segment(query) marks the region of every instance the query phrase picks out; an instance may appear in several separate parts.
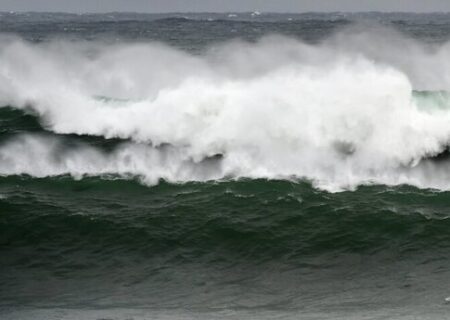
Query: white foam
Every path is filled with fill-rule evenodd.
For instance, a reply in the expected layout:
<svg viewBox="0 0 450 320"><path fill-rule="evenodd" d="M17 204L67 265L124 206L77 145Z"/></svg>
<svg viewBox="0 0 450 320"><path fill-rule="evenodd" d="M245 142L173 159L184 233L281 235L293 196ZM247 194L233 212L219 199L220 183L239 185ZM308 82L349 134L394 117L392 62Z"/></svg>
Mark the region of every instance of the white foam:
<svg viewBox="0 0 450 320"><path fill-rule="evenodd" d="M23 173L40 176L68 173L75 175L114 173L122 175L139 175L146 183L155 183L161 178L173 181L208 180L229 177L272 178L310 178L317 186L331 190L354 187L364 183L407 184L442 189L450 189L450 175L447 162L436 163L423 159L443 151L450 141L450 113L444 108L429 110L420 109L412 96L413 89L441 90L450 88L450 66L445 58L450 54L447 44L430 52L422 45L393 33L380 39L377 34L354 32L339 35L320 45L308 45L296 40L279 37L268 37L255 44L233 42L220 45L201 56L196 56L159 44L117 44L113 45L58 42L36 45L17 40L0 41L0 104L33 109L41 118L48 129L58 133L86 134L132 139L110 155L86 146L63 152L57 139L23 136L0 148L0 172L5 175ZM213 165L201 160L219 153L224 158ZM98 96L126 99L119 103ZM159 149L152 147L164 143L174 147ZM410 50L403 60L398 57L406 49Z"/></svg>

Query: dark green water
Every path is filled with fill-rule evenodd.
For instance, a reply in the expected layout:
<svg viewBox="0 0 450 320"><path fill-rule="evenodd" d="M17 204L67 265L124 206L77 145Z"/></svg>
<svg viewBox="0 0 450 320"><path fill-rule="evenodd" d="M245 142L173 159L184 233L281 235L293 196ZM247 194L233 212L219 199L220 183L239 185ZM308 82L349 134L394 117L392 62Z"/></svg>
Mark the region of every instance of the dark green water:
<svg viewBox="0 0 450 320"><path fill-rule="evenodd" d="M149 188L130 181L89 178L77 181L67 177L48 179L34 179L27 177L1 178L0 187L0 235L2 279L1 299L4 311L22 309L54 310L49 316L58 318L58 309L84 310L84 317L124 318L128 314L138 317L143 311L147 318L161 317L168 312L181 317L189 312L206 317L215 309L218 317L228 309L242 316L270 317L278 311L286 317L312 313L358 314L362 310L378 313L384 310L426 315L432 308L444 313L449 271L450 223L448 211L449 194L406 187L363 187L354 192L330 193L315 190L310 184L262 180L171 185L165 183ZM111 308L133 309L115 315ZM97 315L91 310L104 310Z"/></svg>

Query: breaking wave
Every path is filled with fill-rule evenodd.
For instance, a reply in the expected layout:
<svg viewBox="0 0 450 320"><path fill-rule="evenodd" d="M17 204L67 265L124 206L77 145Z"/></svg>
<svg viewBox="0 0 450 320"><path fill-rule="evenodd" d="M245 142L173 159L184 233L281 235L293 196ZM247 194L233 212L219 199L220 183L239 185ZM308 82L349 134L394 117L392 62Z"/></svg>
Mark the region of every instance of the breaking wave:
<svg viewBox="0 0 450 320"><path fill-rule="evenodd" d="M116 44L57 41L39 44L31 44L10 36L2 36L0 40L0 105L12 107L36 116L46 132L21 132L5 139L0 147L0 175L27 174L40 177L68 174L78 177L89 175L109 175L138 178L146 184L155 184L161 179L173 182L199 181L236 178L305 179L312 181L315 186L332 191L354 188L362 184L409 184L425 188L450 189L450 162L443 157L450 143L450 85L449 44L431 47L389 30L365 32L351 28L314 46L294 39L277 36L266 37L255 43L234 41L213 46L201 54L195 55L158 43L128 43ZM121 140L110 150L104 150L85 141L86 135Z"/></svg>

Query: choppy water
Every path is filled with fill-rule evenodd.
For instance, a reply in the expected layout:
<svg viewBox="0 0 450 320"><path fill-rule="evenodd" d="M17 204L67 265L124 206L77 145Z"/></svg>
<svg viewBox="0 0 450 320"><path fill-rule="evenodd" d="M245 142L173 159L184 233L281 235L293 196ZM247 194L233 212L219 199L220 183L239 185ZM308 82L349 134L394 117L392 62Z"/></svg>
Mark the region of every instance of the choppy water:
<svg viewBox="0 0 450 320"><path fill-rule="evenodd" d="M450 138L449 15L375 14L232 14L148 15L126 14L88 15L1 13L0 22L0 318L4 319L450 319L450 305L444 300L450 296L450 163L447 155Z"/></svg>

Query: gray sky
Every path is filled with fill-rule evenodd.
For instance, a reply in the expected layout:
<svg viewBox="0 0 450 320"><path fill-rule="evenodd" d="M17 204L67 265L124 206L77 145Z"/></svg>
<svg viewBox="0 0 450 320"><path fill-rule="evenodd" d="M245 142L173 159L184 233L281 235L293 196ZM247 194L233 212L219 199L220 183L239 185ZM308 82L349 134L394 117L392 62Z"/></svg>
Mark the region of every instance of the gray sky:
<svg viewBox="0 0 450 320"><path fill-rule="evenodd" d="M0 0L0 11L54 11L77 12L101 12L122 11L145 12L196 12L248 11L293 12L316 11L411 11L418 12L441 11L450 12L450 0Z"/></svg>

